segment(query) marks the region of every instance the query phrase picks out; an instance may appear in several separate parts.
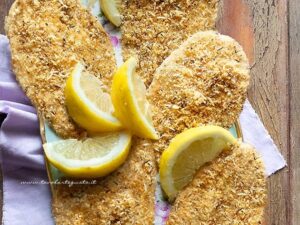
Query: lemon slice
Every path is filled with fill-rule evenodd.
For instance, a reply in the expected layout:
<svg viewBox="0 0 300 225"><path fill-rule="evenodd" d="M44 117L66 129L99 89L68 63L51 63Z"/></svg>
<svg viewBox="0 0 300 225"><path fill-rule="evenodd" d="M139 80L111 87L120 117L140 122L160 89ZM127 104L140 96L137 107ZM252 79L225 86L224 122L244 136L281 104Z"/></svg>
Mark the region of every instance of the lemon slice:
<svg viewBox="0 0 300 225"><path fill-rule="evenodd" d="M118 69L113 78L112 89L111 94L112 100L115 110L114 114L122 123L128 129L132 131L132 133L140 137L146 138L157 139L158 137L152 123L152 121L149 103L146 98L146 88L143 82L139 76L135 72L137 62L135 58L130 58Z"/></svg>
<svg viewBox="0 0 300 225"><path fill-rule="evenodd" d="M46 156L52 164L68 176L86 178L99 177L107 175L119 167L125 160L129 152L131 141L131 135L126 132L116 132L114 133L110 133L102 134L99 136L88 138L82 141L74 139L68 139L55 142L47 143L43 145Z"/></svg>
<svg viewBox="0 0 300 225"><path fill-rule="evenodd" d="M211 161L215 158L225 149L229 147L229 145L236 143L236 140L229 131L221 127L208 125L208 126L198 127L189 129L178 135L172 140L168 148L163 153L160 160L160 171L159 169L161 184L163 189L170 201L173 201L179 191L183 189L192 179L197 170L206 163Z"/></svg>
<svg viewBox="0 0 300 225"><path fill-rule="evenodd" d="M118 9L119 5L120 7L121 1L119 0L100 0L100 6L104 14L110 22L117 26L117 27L121 25L121 15Z"/></svg>
<svg viewBox="0 0 300 225"><path fill-rule="evenodd" d="M69 114L77 124L84 128L88 131L93 132L104 132L115 131L120 130L121 124L112 114L113 110L113 106L109 94L103 92L101 82L94 76L85 71L84 70L84 66L79 63L77 63L72 73L68 79L66 85L65 90L66 104Z"/></svg>

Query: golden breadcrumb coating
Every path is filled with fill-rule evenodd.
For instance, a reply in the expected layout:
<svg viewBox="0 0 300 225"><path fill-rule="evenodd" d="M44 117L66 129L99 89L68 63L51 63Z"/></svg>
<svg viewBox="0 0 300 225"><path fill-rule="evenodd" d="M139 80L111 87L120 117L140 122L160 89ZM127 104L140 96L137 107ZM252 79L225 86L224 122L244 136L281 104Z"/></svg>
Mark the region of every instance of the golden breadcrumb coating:
<svg viewBox="0 0 300 225"><path fill-rule="evenodd" d="M154 196L157 170L155 161L160 156L153 153L153 142L157 151L161 152L175 135L188 128L197 126L201 123L212 123L229 127L236 119L243 103L249 76L247 60L239 45L230 39L209 31L199 39L190 38L163 63L155 73L155 80L150 89L148 98L153 106L154 124L156 128L162 135L161 140L157 142L135 138L128 158L122 167L107 177L96 180L96 184L84 185L57 185L54 195L53 212L57 225L112 224L154 224ZM84 131L78 128L68 116L65 106L63 92L65 81L77 60L87 65L88 70L103 81L108 91L115 66L113 51L109 38L95 18L75 0L17 0L14 4L7 20L6 28L11 44L14 70L21 85L38 110L51 124L57 133L63 137L80 137ZM136 0L122 2L124 21L122 28L122 41L124 58L137 54L140 60L138 71L148 86L151 82L154 72L164 59L190 35L199 30L214 29L217 9L217 0L180 0L157 1ZM171 213L170 223L180 224L181 215L191 218L182 224L187 224L194 219L196 225L201 220L194 215L194 206L175 207L177 203L190 190L198 204L201 197L198 192L193 193L194 183L198 180L199 172L194 180L179 196ZM247 171L240 169L243 179ZM248 213L244 208L239 214ZM243 163L244 157L236 157ZM229 214L233 207L224 212ZM248 193L244 198L252 198ZM250 160L250 154L244 154ZM217 218L223 218L221 213ZM238 169L230 172L236 173Z"/></svg>
<svg viewBox="0 0 300 225"><path fill-rule="evenodd" d="M226 126L230 126L236 119L244 99L249 77L249 73L247 60L240 46L232 39L214 32L204 32L196 34L170 55L156 71L154 80L150 87L148 96L153 108L153 118L155 127L162 135L161 140L155 141L138 139L133 145L130 157L121 168L95 185L84 185L69 189L67 186L60 186L55 199L53 209L58 224L153 224L154 218L154 199L156 166L153 148L158 148L157 161L160 156L160 152L166 148L172 138L185 129L197 126L201 123L212 123ZM143 166L146 161L150 168L150 172L145 171ZM232 114L226 111L226 107L232 110ZM216 114L208 113L213 110Z"/></svg>
<svg viewBox="0 0 300 225"><path fill-rule="evenodd" d="M262 162L255 149L251 146L244 144L236 144L231 150L223 152L219 157L212 162L202 167L197 173L190 185L180 192L172 208L167 224L170 225L220 225L243 224L255 225L262 224L267 195L266 190L266 179L264 173L264 167Z"/></svg>
<svg viewBox="0 0 300 225"><path fill-rule="evenodd" d="M121 12L123 16L123 22L121 26L122 36L122 47L123 55L125 59L135 55L139 60L139 66L137 70L138 74L142 77L147 87L151 83L153 75L156 69L169 54L174 50L185 40L191 35L202 30L210 30L215 28L215 23L217 16L218 4L219 0L135 0L123 0L121 7Z"/></svg>
<svg viewBox="0 0 300 225"><path fill-rule="evenodd" d="M57 225L112 225L153 224L154 218L155 189L156 183L155 177L157 173L153 151L149 147L147 140L135 139L133 143L133 147L127 160L121 168L105 178L97 180L97 184L93 185L75 185L70 188L66 185L57 185L57 191L54 195L53 212L55 216Z"/></svg>
<svg viewBox="0 0 300 225"><path fill-rule="evenodd" d="M148 90L148 98L152 108L154 126L161 135L159 142L155 143L155 149L158 153L156 158L159 159L161 153L167 146L172 138L177 134L188 128L199 126L201 124L213 124L228 128L237 120L246 97L246 93L249 82L249 65L245 54L241 47L236 41L229 37L213 31L206 31L196 33L187 40L166 59L155 72L153 81Z"/></svg>
<svg viewBox="0 0 300 225"><path fill-rule="evenodd" d="M12 63L17 79L25 92L39 112L47 119L58 134L63 137L78 137L84 135L84 131L77 127L68 115L65 105L64 92L65 82L76 62L80 61L87 66L88 70L103 81L107 88L110 87L111 77L115 69L115 62L113 49L108 36L100 24L94 16L80 5L79 1L75 0L16 0L13 5L6 20L6 31L9 38L12 54Z"/></svg>

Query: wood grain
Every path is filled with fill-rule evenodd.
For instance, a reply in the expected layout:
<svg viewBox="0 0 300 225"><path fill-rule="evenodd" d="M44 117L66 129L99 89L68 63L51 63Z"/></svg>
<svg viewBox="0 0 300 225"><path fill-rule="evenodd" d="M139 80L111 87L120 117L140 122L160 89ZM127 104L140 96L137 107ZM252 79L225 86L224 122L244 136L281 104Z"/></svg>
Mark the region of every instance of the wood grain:
<svg viewBox="0 0 300 225"><path fill-rule="evenodd" d="M253 18L251 15L251 9L245 1L241 0L224 0L220 2L220 7L218 15L217 26L218 31L223 34L228 35L238 41L245 51L251 65L253 64L254 58L254 41L255 43L254 35Z"/></svg>
<svg viewBox="0 0 300 225"><path fill-rule="evenodd" d="M290 96L290 151L289 157L290 165L290 182L291 202L289 211L290 213L291 220L290 224L296 225L300 225L300 129L299 131L300 125L300 66L300 7L299 0L290 0L289 3L289 56L290 86L289 84Z"/></svg>
<svg viewBox="0 0 300 225"><path fill-rule="evenodd" d="M249 98L262 119L264 123L282 150L283 155L287 157L289 152L288 131L289 131L288 120L289 113L288 109L289 103L287 84L288 84L288 72L287 67L288 61L287 46L288 42L287 35L288 30L287 23L287 2L241 0L222 0L217 27L220 32L231 36L237 40L243 47L246 53L253 65L251 69L252 82L249 92ZM266 212L266 222L269 224L290 224L287 201L291 198L288 190L289 186L287 169L273 176L268 180L269 198L268 206Z"/></svg>
<svg viewBox="0 0 300 225"><path fill-rule="evenodd" d="M253 65L251 72L252 77L251 86L249 93L249 99L256 110L289 164L289 167L278 173L270 178L268 186L269 190L269 199L267 213L266 211L267 224L274 225L300 225L300 99L300 58L300 36L300 0L228 0L232 2L231 4L238 4L242 1L248 5L250 10L249 14L253 23L254 36ZM0 0L0 32L4 34L4 18L8 11L13 0ZM227 9L227 16L238 24L240 13L233 9ZM238 31L243 35L245 31L242 29ZM229 30L223 32L233 32Z"/></svg>
<svg viewBox="0 0 300 225"><path fill-rule="evenodd" d="M0 0L0 33L3 34L5 33L4 28L4 24L6 15L7 15L12 3L15 1L13 0Z"/></svg>
<svg viewBox="0 0 300 225"><path fill-rule="evenodd" d="M287 1L262 0L246 0L252 11L255 35L255 46L254 50L255 56L255 60L254 65L251 70L252 82L249 92L249 99L260 116L264 124L279 147L284 157L288 160L289 152L289 143L288 139L289 133L289 119L288 70L288 37L287 14ZM269 198L268 206L266 214L268 224L277 225L290 225L290 216L289 211L290 193L288 167L282 171L271 177L268 182Z"/></svg>

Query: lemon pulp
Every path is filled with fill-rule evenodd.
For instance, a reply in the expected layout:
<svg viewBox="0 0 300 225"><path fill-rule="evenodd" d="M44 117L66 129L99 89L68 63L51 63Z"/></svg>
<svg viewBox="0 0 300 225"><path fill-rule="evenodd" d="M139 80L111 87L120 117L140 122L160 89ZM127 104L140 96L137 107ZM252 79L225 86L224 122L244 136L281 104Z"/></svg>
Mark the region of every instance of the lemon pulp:
<svg viewBox="0 0 300 225"><path fill-rule="evenodd" d="M145 138L157 139L158 137L152 122L150 105L146 97L146 88L141 78L137 75L135 71L137 64L136 58L130 58L120 67L114 75L113 80L111 94L113 104L115 109L114 114L121 122L122 124L134 134L140 137Z"/></svg>
<svg viewBox="0 0 300 225"><path fill-rule="evenodd" d="M76 123L80 126L93 133L98 132L104 132L117 131L121 129L121 123L112 114L113 110L113 106L109 94L104 92L104 88L100 80L91 74L88 73L80 63L77 63L73 71L67 80L65 91L65 99L67 108L69 114Z"/></svg>
<svg viewBox="0 0 300 225"><path fill-rule="evenodd" d="M167 149L163 153L160 160L160 178L162 187L168 197L172 201L176 197L177 193L185 187L192 179L198 169L206 163L211 161L214 159L225 149L236 142L236 139L225 129L221 127L208 125L210 126L205 126L189 129L176 136L171 142Z"/></svg>
<svg viewBox="0 0 300 225"><path fill-rule="evenodd" d="M79 177L98 177L105 176L119 167L125 160L129 152L131 141L131 135L126 132L117 132L113 133L106 133L85 139L85 140L68 139L55 142L47 143L43 145L46 156L52 164L68 176Z"/></svg>

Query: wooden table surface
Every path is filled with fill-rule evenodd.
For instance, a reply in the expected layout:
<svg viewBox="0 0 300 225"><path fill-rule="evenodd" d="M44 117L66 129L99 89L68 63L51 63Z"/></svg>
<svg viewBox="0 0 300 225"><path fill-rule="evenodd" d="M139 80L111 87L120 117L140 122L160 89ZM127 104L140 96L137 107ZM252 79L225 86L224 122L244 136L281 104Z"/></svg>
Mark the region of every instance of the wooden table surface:
<svg viewBox="0 0 300 225"><path fill-rule="evenodd" d="M269 200L266 215L267 224L274 225L300 225L300 71L300 0L241 0L248 4L254 27L254 63L251 70L252 74L252 82L248 95L250 100L256 111L259 115L287 161L288 167L282 170L268 179ZM4 18L8 11L13 0L0 0L0 33L4 34Z"/></svg>

